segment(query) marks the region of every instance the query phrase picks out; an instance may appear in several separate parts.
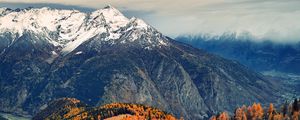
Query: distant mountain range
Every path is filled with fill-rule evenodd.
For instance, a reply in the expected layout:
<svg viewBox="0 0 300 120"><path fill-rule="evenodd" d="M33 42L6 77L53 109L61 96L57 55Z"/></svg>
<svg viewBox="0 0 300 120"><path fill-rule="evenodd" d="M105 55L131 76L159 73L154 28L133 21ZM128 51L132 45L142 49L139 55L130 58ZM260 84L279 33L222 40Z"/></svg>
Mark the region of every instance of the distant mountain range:
<svg viewBox="0 0 300 120"><path fill-rule="evenodd" d="M201 35L188 35L177 37L176 40L182 42L186 43L198 48L203 49L207 51L228 59L234 60L239 62L244 65L265 75L276 81L281 82L289 92L287 93L291 94L287 96L286 99L290 99L294 97L300 97L300 42L281 42L281 43L268 40L259 41L249 35L241 36L234 33L227 33L220 36L213 36L205 34Z"/></svg>
<svg viewBox="0 0 300 120"><path fill-rule="evenodd" d="M90 105L96 106L116 102L142 104L156 107L164 111L174 114L177 118L181 116L187 119L204 119L220 111L231 111L238 106L255 102L267 103L281 101L282 87L279 83L271 81L262 75L236 62L214 55L180 42L175 41L165 36L142 20L137 18L128 19L115 8L109 6L88 14L74 10L60 10L48 8L36 8L13 10L5 8L0 9L0 92L0 111L24 115L33 115L49 106L48 102L61 97L69 97L76 98Z"/></svg>
<svg viewBox="0 0 300 120"><path fill-rule="evenodd" d="M300 75L300 42L288 43L283 43L273 42L269 40L265 40L261 41L255 40L253 38L245 36L245 37L238 36L234 33L230 34L226 34L219 36L201 35L191 36L189 35L177 37L176 40L189 44L195 47L203 49L229 59L235 60L253 69L261 72L268 71L274 71L286 73L291 73Z"/></svg>

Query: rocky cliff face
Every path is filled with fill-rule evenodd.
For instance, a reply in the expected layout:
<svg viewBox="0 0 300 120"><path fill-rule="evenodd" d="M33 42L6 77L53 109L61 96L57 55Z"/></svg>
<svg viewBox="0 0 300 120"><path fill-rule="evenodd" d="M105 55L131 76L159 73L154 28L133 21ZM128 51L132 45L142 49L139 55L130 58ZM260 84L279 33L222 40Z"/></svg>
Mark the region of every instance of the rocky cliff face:
<svg viewBox="0 0 300 120"><path fill-rule="evenodd" d="M279 88L276 84L272 83L259 74L235 62L221 58L179 42L174 41L168 37L164 36L151 26L139 19L133 18L129 20L123 16L115 8L107 7L91 14L45 9L22 10L18 12L14 11L8 11L4 16L16 14L39 13L39 11L48 12L52 13L54 18L63 13L63 16L66 14L83 16L83 21L80 26L73 24L78 31L74 33L73 29L66 30L73 35L67 35L59 30L65 27L52 27L47 26L37 30L30 27L28 29L20 27L16 28L8 28L4 26L0 38L0 43L4 42L0 56L0 110L6 112L11 112L32 115L45 108L48 102L54 99L62 97L73 97L91 105L100 105L113 102L138 103L153 106L174 114L178 119L181 115L186 119L202 119L207 117L211 114L220 111L233 109L237 106L247 103L258 102L264 103L269 102L276 102L278 96ZM59 22L55 20L48 22L55 25L68 22L69 19L63 17ZM33 22L35 26L43 26L44 24L37 22ZM7 18L1 16L0 20L6 20ZM65 39L58 39L63 36ZM20 18L24 23L24 18Z"/></svg>

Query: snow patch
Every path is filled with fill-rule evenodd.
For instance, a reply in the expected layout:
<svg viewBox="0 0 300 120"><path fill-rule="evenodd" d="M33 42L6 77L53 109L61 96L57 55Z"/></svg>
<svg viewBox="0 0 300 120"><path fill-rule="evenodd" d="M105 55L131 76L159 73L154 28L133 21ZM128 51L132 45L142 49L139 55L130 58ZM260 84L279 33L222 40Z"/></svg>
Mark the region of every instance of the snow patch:
<svg viewBox="0 0 300 120"><path fill-rule="evenodd" d="M77 52L74 54L78 55L84 53L81 51Z"/></svg>

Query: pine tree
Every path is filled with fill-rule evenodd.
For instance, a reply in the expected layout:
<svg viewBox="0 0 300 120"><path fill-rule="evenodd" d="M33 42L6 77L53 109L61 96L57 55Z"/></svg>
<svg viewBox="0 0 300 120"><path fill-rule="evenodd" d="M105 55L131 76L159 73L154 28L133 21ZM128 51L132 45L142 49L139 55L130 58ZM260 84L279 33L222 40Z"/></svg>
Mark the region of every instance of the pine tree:
<svg viewBox="0 0 300 120"><path fill-rule="evenodd" d="M298 112L293 112L293 114L291 118L293 119L291 120L299 120L300 115L300 111L296 111Z"/></svg>
<svg viewBox="0 0 300 120"><path fill-rule="evenodd" d="M273 113L274 109L274 106L271 102L268 110L268 114L269 114Z"/></svg>
<svg viewBox="0 0 300 120"><path fill-rule="evenodd" d="M275 111L274 106L271 102L268 110L268 115L267 113L268 117L267 115L268 119L268 120L272 120L273 118L273 114Z"/></svg>
<svg viewBox="0 0 300 120"><path fill-rule="evenodd" d="M234 119L237 120L247 120L246 114L245 113L243 109L241 108L240 108L236 109L236 110Z"/></svg>
<svg viewBox="0 0 300 120"><path fill-rule="evenodd" d="M217 120L217 117L215 116L213 116L209 119L212 120Z"/></svg>
<svg viewBox="0 0 300 120"><path fill-rule="evenodd" d="M283 115L281 114L278 114L274 115L274 116L273 120L283 120Z"/></svg>
<svg viewBox="0 0 300 120"><path fill-rule="evenodd" d="M218 120L229 120L230 119L229 115L225 112L222 112L218 118Z"/></svg>
<svg viewBox="0 0 300 120"><path fill-rule="evenodd" d="M292 112L299 111L299 108L297 99L295 99L292 105Z"/></svg>
<svg viewBox="0 0 300 120"><path fill-rule="evenodd" d="M282 111L284 117L288 112L288 104L287 100L283 106L282 107Z"/></svg>

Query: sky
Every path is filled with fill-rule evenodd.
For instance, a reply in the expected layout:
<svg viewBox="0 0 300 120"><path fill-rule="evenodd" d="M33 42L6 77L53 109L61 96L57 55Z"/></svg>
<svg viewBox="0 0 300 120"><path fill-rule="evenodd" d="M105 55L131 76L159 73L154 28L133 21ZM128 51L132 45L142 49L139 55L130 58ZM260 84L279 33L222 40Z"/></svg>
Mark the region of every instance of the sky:
<svg viewBox="0 0 300 120"><path fill-rule="evenodd" d="M107 5L111 5L123 12L126 16L131 17L135 16L144 20L148 23L156 28L164 34L173 37L189 34L194 35L201 34L220 35L227 33L235 32L239 35L245 35L245 33L249 33L257 40L262 40L266 39L281 42L289 42L300 41L300 0L51 0L51 2L48 0L0 0L0 7L21 8L32 6L35 7L48 6L56 8L71 9L77 9L86 12L90 12L97 9L100 9Z"/></svg>

